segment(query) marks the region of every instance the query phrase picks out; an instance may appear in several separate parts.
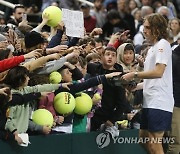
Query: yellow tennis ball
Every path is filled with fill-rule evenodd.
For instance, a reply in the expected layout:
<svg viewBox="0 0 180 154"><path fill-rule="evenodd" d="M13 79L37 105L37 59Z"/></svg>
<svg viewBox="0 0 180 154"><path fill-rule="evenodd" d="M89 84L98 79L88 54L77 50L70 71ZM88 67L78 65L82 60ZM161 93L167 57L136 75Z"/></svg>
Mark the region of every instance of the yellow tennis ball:
<svg viewBox="0 0 180 154"><path fill-rule="evenodd" d="M95 93L94 96L95 99L97 100L101 100L101 95L99 93Z"/></svg>
<svg viewBox="0 0 180 154"><path fill-rule="evenodd" d="M47 25L51 27L56 27L58 24L62 19L62 12L60 8L55 6L50 6L45 9L44 10L42 14L42 16L46 15L47 16L49 20L48 19Z"/></svg>
<svg viewBox="0 0 180 154"><path fill-rule="evenodd" d="M123 120L121 121L117 121L118 124L123 126L126 127L128 126L128 120Z"/></svg>
<svg viewBox="0 0 180 154"><path fill-rule="evenodd" d="M32 116L33 123L34 122L37 124L42 126L47 125L51 127L53 126L53 121L54 121L52 113L45 109L39 109L35 111L34 112Z"/></svg>
<svg viewBox="0 0 180 154"><path fill-rule="evenodd" d="M128 126L128 120L127 120L122 124L126 127Z"/></svg>
<svg viewBox="0 0 180 154"><path fill-rule="evenodd" d="M76 105L74 111L76 114L83 115L87 114L90 110L91 110L92 106L93 103L91 98L88 94L84 93L78 93L76 99L75 97Z"/></svg>
<svg viewBox="0 0 180 154"><path fill-rule="evenodd" d="M72 94L71 94L67 92L62 92L58 94L57 94L54 99L54 107L57 112L61 114L67 114L72 113L75 107L75 100Z"/></svg>
<svg viewBox="0 0 180 154"><path fill-rule="evenodd" d="M61 82L62 78L61 74L59 72L55 71L56 72L52 72L49 76L49 79L50 83L55 84L57 84Z"/></svg>

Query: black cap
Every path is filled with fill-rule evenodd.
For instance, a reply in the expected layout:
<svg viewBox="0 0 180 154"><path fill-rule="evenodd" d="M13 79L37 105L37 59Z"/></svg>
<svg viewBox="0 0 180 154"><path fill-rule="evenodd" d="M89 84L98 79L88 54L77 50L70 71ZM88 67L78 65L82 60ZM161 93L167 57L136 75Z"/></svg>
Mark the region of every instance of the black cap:
<svg viewBox="0 0 180 154"><path fill-rule="evenodd" d="M81 9L90 8L90 6L88 4L84 3L82 3L80 7Z"/></svg>
<svg viewBox="0 0 180 154"><path fill-rule="evenodd" d="M37 45L45 42L45 40L41 35L41 34L35 31L31 31L31 32L26 33L25 38L25 46L26 48L30 48L36 46Z"/></svg>
<svg viewBox="0 0 180 154"><path fill-rule="evenodd" d="M63 65L60 69L56 70L60 73L65 69L70 68L65 65Z"/></svg>

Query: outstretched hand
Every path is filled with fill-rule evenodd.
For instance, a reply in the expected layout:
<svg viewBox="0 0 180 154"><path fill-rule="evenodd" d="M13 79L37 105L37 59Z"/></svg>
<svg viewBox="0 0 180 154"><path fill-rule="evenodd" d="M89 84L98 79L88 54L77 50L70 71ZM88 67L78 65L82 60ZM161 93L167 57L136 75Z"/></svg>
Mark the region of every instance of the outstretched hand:
<svg viewBox="0 0 180 154"><path fill-rule="evenodd" d="M42 56L41 52L42 54L42 49L36 49L24 55L25 60L26 59L33 58L38 58Z"/></svg>
<svg viewBox="0 0 180 154"><path fill-rule="evenodd" d="M9 87L5 87L0 89L0 94L2 94L6 96L8 95L10 90Z"/></svg>
<svg viewBox="0 0 180 154"><path fill-rule="evenodd" d="M112 73L107 74L104 76L108 79L109 78L115 77L113 76L118 76L123 72L114 72Z"/></svg>
<svg viewBox="0 0 180 154"><path fill-rule="evenodd" d="M66 83L62 83L62 87L67 89L70 90L68 86L73 84L70 82Z"/></svg>
<svg viewBox="0 0 180 154"><path fill-rule="evenodd" d="M90 34L91 38L92 37L96 35L99 35L103 33L103 30L100 28L94 28L92 32Z"/></svg>
<svg viewBox="0 0 180 154"><path fill-rule="evenodd" d="M134 72L129 72L131 73L127 73L122 76L121 79L127 81L131 81L134 77Z"/></svg>
<svg viewBox="0 0 180 154"><path fill-rule="evenodd" d="M131 31L129 30L127 30L125 31L120 34L120 40L123 42L127 40L130 36L129 32Z"/></svg>

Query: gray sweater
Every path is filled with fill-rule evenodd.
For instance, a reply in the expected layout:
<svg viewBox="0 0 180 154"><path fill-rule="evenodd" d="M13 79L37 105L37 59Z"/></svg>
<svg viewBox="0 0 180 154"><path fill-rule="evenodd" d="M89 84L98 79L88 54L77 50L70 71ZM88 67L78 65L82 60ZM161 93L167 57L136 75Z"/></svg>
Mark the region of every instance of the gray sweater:
<svg viewBox="0 0 180 154"><path fill-rule="evenodd" d="M44 67L40 68L34 71L38 74L49 74L54 71L56 71L62 67L66 61L66 59L67 58L64 57L60 58L60 59L47 62Z"/></svg>
<svg viewBox="0 0 180 154"><path fill-rule="evenodd" d="M29 121L32 109L29 102L26 104L13 106L9 108L9 113L5 127L6 130L8 130L13 133L13 132L17 130L18 133L24 133L27 131L29 123ZM31 86L33 87L28 86L24 88L21 90L12 90L12 93L16 93L25 94L35 92L51 92L58 89L59 88L59 84L43 84L45 85L41 85ZM30 122L31 128L31 130L35 130L42 129L42 127L38 126L37 126L32 122Z"/></svg>

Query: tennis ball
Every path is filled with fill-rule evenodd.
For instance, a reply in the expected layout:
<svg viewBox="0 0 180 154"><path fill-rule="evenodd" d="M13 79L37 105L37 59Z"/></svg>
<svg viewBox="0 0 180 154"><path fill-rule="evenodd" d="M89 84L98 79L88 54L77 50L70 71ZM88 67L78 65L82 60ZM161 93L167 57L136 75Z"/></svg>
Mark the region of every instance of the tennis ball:
<svg viewBox="0 0 180 154"><path fill-rule="evenodd" d="M128 120L124 120L120 121L117 121L117 124L121 125L125 127L129 126L128 125Z"/></svg>
<svg viewBox="0 0 180 154"><path fill-rule="evenodd" d="M62 78L61 74L60 73L55 71L56 72L52 72L49 76L49 79L50 83L55 84L57 84L61 82Z"/></svg>
<svg viewBox="0 0 180 154"><path fill-rule="evenodd" d="M126 120L122 125L125 127L129 126L128 125L128 120Z"/></svg>
<svg viewBox="0 0 180 154"><path fill-rule="evenodd" d="M49 20L48 19L47 25L51 27L56 27L58 24L62 19L62 12L60 8L55 6L50 6L45 9L44 10L42 14L42 16L46 15L47 16Z"/></svg>
<svg viewBox="0 0 180 154"><path fill-rule="evenodd" d="M72 94L71 94L67 92L62 92L58 94L57 94L54 99L54 107L57 112L61 114L68 114L72 112L73 112L73 111L75 107L75 100Z"/></svg>
<svg viewBox="0 0 180 154"><path fill-rule="evenodd" d="M76 104L74 111L76 114L82 115L86 114L91 110L92 106L93 103L91 98L88 94L84 93L79 93L75 96L78 96L75 98Z"/></svg>
<svg viewBox="0 0 180 154"><path fill-rule="evenodd" d="M42 126L47 125L51 127L52 127L54 119L53 121L53 117L52 113L45 109L39 109L35 111L34 112L32 116L33 123L34 122L37 124Z"/></svg>
<svg viewBox="0 0 180 154"><path fill-rule="evenodd" d="M94 96L95 99L97 100L101 100L101 95L99 93L95 93Z"/></svg>

